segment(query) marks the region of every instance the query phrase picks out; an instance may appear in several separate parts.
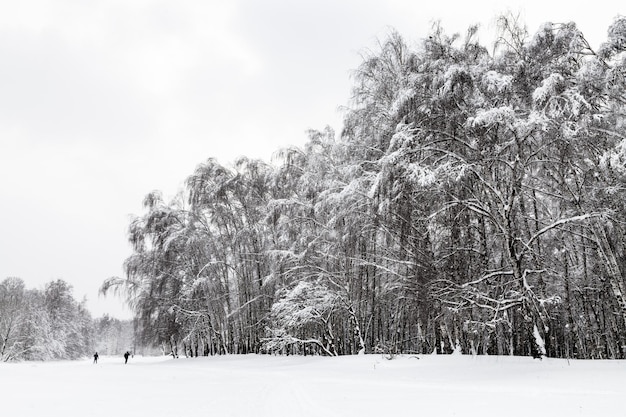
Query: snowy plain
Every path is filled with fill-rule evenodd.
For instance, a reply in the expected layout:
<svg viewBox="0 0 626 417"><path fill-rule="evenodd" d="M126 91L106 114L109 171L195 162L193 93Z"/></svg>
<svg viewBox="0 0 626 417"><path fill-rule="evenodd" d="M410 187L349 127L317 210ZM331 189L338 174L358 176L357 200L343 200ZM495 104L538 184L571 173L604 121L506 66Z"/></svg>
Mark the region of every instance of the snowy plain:
<svg viewBox="0 0 626 417"><path fill-rule="evenodd" d="M75 361L0 363L0 414L4 416L61 416L65 417L106 416L131 416L135 417L182 416L319 416L421 416L585 416L626 415L626 361L593 361L546 359L542 361L521 357L442 355L398 356L391 361L381 355L347 356L338 358L256 355L231 355L203 358L133 357L126 366L122 357L101 357L97 365L90 360Z"/></svg>

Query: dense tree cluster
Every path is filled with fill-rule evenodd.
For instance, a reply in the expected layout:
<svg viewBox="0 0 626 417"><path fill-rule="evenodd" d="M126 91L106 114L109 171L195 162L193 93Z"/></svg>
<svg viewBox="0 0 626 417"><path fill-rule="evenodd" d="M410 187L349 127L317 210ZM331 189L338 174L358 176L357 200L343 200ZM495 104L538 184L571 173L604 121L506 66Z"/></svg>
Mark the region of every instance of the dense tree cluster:
<svg viewBox="0 0 626 417"><path fill-rule="evenodd" d="M0 282L0 361L25 360L74 359L87 356L92 353L94 332L92 319L83 302L79 303L74 300L71 286L62 280L52 281L45 285L44 290L26 289L23 281L18 278L8 278Z"/></svg>
<svg viewBox="0 0 626 417"><path fill-rule="evenodd" d="M474 27L463 37L448 35L438 26L413 49L394 33L355 71L354 97L339 139L330 129L312 133L304 148L281 150L276 166L243 157L228 168L211 159L199 166L174 201L166 202L158 192L149 193L144 202L146 212L131 223L129 236L135 252L125 262L126 277L106 280L101 290L123 290L143 329L143 338L192 355L270 351L335 355L363 352L462 352L592 358L623 358L626 341L625 231L626 211L626 18L617 18L600 48L594 52L574 23L545 25L532 37L510 17L500 18L500 38L491 52L477 41Z"/></svg>

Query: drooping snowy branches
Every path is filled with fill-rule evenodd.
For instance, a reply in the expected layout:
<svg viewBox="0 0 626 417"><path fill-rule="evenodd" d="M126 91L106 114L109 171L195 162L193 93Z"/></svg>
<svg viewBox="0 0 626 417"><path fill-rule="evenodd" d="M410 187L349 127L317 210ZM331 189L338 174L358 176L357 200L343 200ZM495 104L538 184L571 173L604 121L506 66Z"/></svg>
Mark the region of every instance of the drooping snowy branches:
<svg viewBox="0 0 626 417"><path fill-rule="evenodd" d="M242 158L229 168L209 159L192 174L180 196L168 204L156 193L146 199L146 213L131 223L130 238L135 250L126 263L127 278L108 280L102 289L123 288L149 339L196 353L271 351L335 355L377 351L464 352L592 357L622 357L626 324L626 290L623 280L626 263L624 161L626 68L625 19L619 17L609 29L607 41L595 53L574 23L544 25L531 37L515 20L503 16L495 53L478 42L474 27L463 37L447 34L439 25L415 48L411 48L394 32L355 71L354 97L339 138L332 130L312 131L305 147L279 151L275 166Z"/></svg>

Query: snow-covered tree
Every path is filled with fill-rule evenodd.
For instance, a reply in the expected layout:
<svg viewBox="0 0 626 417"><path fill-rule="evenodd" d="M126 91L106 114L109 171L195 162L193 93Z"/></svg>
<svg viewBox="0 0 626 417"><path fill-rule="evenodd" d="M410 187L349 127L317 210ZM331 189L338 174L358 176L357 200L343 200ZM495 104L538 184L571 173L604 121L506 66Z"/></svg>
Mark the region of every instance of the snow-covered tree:
<svg viewBox="0 0 626 417"><path fill-rule="evenodd" d="M76 302L71 295L71 287L63 281L59 280L48 283L44 291L26 289L22 280L18 278L8 278L0 283L0 331L2 339L0 349L2 361L22 360L73 359L89 355L93 346L93 324L90 315L83 305Z"/></svg>
<svg viewBox="0 0 626 417"><path fill-rule="evenodd" d="M266 340L265 346L267 350L272 351L281 350L294 344L299 344L303 345L314 344L326 354L332 356L337 356L332 319L333 313L339 308L339 301L335 293L322 282L299 281L290 290L284 290L282 296L272 307L271 313L273 326L269 331L271 336ZM316 335L318 337L306 337L310 334ZM304 338L298 337L301 333L306 336Z"/></svg>

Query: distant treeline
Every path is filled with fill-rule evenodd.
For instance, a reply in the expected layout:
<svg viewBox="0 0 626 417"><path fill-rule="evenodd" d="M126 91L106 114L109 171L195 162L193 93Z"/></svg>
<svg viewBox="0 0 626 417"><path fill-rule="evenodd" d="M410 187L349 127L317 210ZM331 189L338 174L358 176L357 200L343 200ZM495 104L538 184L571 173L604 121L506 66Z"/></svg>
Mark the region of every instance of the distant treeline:
<svg viewBox="0 0 626 417"><path fill-rule="evenodd" d="M179 196L167 202L155 191L144 198L145 213L131 222L128 235L135 251L125 262L126 277L106 280L101 291L123 291L142 329L143 341L168 345L172 350L195 354L270 352L337 355L363 352L464 353L592 358L624 358L626 342L626 239L626 18L616 18L599 50L593 50L574 23L546 24L532 37L512 16L499 18L499 36L494 47L481 46L472 27L465 36L449 35L439 26L412 48L395 32L369 53L354 74L353 98L339 136L329 129L311 132L306 146L278 151L274 165L242 157L229 168L211 159L197 167Z"/></svg>
<svg viewBox="0 0 626 417"><path fill-rule="evenodd" d="M85 301L78 302L73 298L71 285L60 279L47 283L42 290L26 288L24 282L19 278L11 277L0 282L0 362L27 360L77 359L91 357L96 350L101 355L121 355L127 351L140 354L153 354L161 352L152 348L136 343L134 322L130 320L123 321L107 316L94 320L85 306Z"/></svg>

